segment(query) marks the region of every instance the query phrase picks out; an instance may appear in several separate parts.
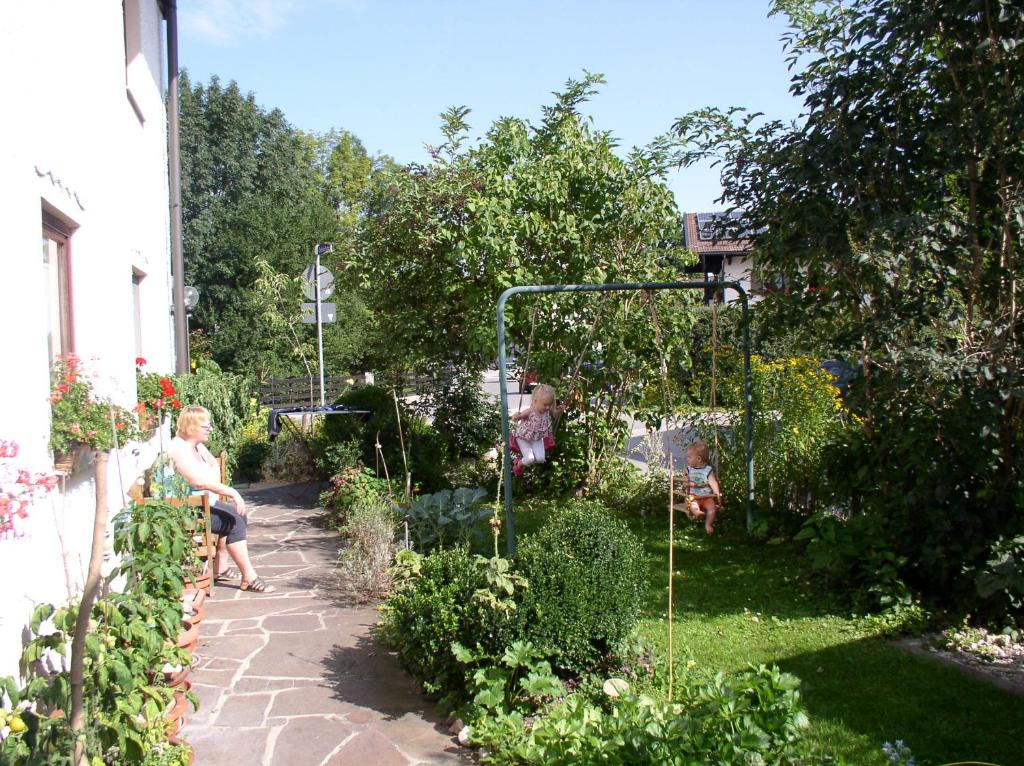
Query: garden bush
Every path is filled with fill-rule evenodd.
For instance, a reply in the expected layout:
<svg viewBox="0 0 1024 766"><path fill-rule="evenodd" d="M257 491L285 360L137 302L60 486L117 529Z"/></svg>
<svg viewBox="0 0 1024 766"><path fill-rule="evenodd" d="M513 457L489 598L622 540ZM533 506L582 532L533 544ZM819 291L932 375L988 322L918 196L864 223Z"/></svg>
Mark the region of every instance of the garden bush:
<svg viewBox="0 0 1024 766"><path fill-rule="evenodd" d="M375 446L379 438L388 476L397 478L402 476L404 468L394 398L389 390L374 385L351 389L341 396L336 403L369 409L373 412L366 420L353 416L327 417L324 427L324 441L329 445L357 441L361 448L361 459L366 466L374 468L380 476L384 474ZM425 491L433 491L444 487L445 450L443 441L435 430L400 400L399 409L401 415L402 435L413 483Z"/></svg>
<svg viewBox="0 0 1024 766"><path fill-rule="evenodd" d="M862 425L868 413L864 380L854 380L847 399L859 425L845 430L824 455L823 476L835 504L845 503L853 512L886 520L886 543L902 560L899 576L916 591L952 609L998 625L1024 624L1021 595L1024 579L1019 562L1007 555L1013 539L1024 534L1024 487L1016 478L1024 469L1024 451L1014 448L1000 428L1004 405L997 392L977 387L977 378L969 371L926 355L893 369L877 369L872 379L871 429Z"/></svg>
<svg viewBox="0 0 1024 766"><path fill-rule="evenodd" d="M255 388L253 381L243 376L224 372L213 360L205 359L200 361L192 374L175 377L174 384L183 405L201 405L209 411L214 428L206 445L213 454L219 455L222 450L227 452L230 470L234 468L239 454L239 449L244 440L244 432L249 414L257 404L252 393Z"/></svg>
<svg viewBox="0 0 1024 766"><path fill-rule="evenodd" d="M425 397L424 405L432 412L434 425L444 442L449 459L475 456L499 443L501 436L500 417L496 403L485 395L480 384L480 372L475 370L454 370L441 373L438 377L440 385Z"/></svg>
<svg viewBox="0 0 1024 766"><path fill-rule="evenodd" d="M339 558L339 566L345 586L358 600L372 602L385 595L389 591L391 580L390 567L397 549L395 538L397 516L390 503L380 499L360 498L351 505L340 531L346 542Z"/></svg>
<svg viewBox="0 0 1024 766"><path fill-rule="evenodd" d="M471 555L465 547L448 550L439 550L423 557L410 551L400 553L395 590L382 607L381 636L396 652L402 667L423 685L427 692L440 695L450 695L453 703L467 693L466 667L456 659L452 646L457 643L468 649L489 654L499 654L521 634L522 612L508 604L509 593L495 581L492 562Z"/></svg>
<svg viewBox="0 0 1024 766"><path fill-rule="evenodd" d="M556 664L560 667L578 672L589 670L607 660L628 636L637 622L647 574L641 543L622 521L614 518L604 506L594 502L574 501L557 511L537 533L523 538L516 561L517 570L530 582L521 602L527 637L537 645L552 651Z"/></svg>
<svg viewBox="0 0 1024 766"><path fill-rule="evenodd" d="M792 514L803 516L820 507L830 492L822 486L822 463L825 451L846 428L843 406L830 374L820 369L817 360L806 357L791 357L770 361L755 356L752 360L754 428L755 501L759 508L777 515ZM724 377L719 384L724 401L735 403L728 409L734 414L733 427L719 433L719 477L726 503L733 508L742 508L746 490L746 468L742 413L743 376L741 372ZM700 435L713 445L715 436L713 424L699 425Z"/></svg>
<svg viewBox="0 0 1024 766"><path fill-rule="evenodd" d="M393 488L386 479L376 477L372 471L360 465L356 465L342 469L331 478L330 487L320 495L320 504L330 512L334 524L340 528L348 522L348 514L358 504L391 503L393 496Z"/></svg>

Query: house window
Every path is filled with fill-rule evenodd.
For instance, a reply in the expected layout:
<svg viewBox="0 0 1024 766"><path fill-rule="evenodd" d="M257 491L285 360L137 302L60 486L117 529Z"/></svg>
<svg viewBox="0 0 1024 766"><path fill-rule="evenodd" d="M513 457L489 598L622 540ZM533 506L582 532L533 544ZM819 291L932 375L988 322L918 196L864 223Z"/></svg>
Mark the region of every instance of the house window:
<svg viewBox="0 0 1024 766"><path fill-rule="evenodd" d="M135 357L144 357L142 345L142 310L141 287L144 275L134 271L132 275L133 317L135 351Z"/></svg>
<svg viewBox="0 0 1024 766"><path fill-rule="evenodd" d="M42 251L45 286L45 303L47 318L47 337L49 357L51 361L59 355L74 352L70 268L70 232L65 226L49 215L44 214L42 232Z"/></svg>
<svg viewBox="0 0 1024 766"><path fill-rule="evenodd" d="M122 5L125 61L125 82L127 98L141 124L145 122L145 115L142 107L140 85L140 67L145 69L145 63L142 59L141 38L141 15L140 0L123 0Z"/></svg>

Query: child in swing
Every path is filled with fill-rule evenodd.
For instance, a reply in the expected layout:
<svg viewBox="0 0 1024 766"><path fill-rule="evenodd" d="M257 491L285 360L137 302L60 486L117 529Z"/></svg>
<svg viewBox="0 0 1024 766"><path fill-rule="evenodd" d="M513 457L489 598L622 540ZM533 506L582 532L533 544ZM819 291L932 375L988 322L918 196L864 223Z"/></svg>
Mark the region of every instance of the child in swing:
<svg viewBox="0 0 1024 766"><path fill-rule="evenodd" d="M560 415L560 408L555 406L555 391L550 385L538 384L532 392L532 402L530 408L510 415L510 420L518 423L513 439L513 448L517 448L521 455L513 460L513 473L518 476L522 474L523 466L545 462L546 457L545 450L554 446L552 415Z"/></svg>
<svg viewBox="0 0 1024 766"><path fill-rule="evenodd" d="M702 440L696 440L687 447L686 459L687 469L687 491L685 512L692 518L697 519L703 518L705 522L705 530L708 535L713 534L716 514L723 506L719 484L711 465L708 444Z"/></svg>

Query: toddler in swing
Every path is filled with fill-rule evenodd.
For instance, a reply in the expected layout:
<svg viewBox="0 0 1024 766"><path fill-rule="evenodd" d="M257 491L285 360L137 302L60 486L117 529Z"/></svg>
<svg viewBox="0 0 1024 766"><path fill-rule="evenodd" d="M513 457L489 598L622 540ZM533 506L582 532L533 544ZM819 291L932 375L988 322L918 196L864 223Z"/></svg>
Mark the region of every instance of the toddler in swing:
<svg viewBox="0 0 1024 766"><path fill-rule="evenodd" d="M533 389L531 408L515 413L509 417L511 421L518 423L514 437L513 448L517 447L522 457L516 458L513 463L513 471L517 476L522 474L522 466L546 462L545 450L554 446L552 415L559 411L555 404L555 391L550 385L539 384Z"/></svg>
<svg viewBox="0 0 1024 766"><path fill-rule="evenodd" d="M692 518L697 519L703 518L705 522L705 530L708 535L712 535L716 514L723 507L719 485L710 461L708 444L702 440L697 440L688 446L686 455L687 491L685 512Z"/></svg>

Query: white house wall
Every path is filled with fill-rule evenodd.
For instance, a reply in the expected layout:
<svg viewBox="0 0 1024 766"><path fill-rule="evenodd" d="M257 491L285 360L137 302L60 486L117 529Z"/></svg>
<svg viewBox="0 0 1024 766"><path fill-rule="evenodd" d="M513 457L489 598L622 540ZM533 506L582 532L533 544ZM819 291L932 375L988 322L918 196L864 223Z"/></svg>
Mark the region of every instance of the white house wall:
<svg viewBox="0 0 1024 766"><path fill-rule="evenodd" d="M128 408L135 404L136 337L132 274L140 274L142 349L152 371L174 370L170 287L166 125L162 73L165 69L161 18L156 0L8 0L0 11L0 66L8 91L0 137L0 246L0 300L4 325L0 345L4 373L0 381L0 439L16 441L22 449L17 464L34 471L50 471L47 343L41 239L43 208L74 228L70 241L74 346L99 393ZM0 540L0 544L0 676L16 672L23 630L34 605L42 602L67 603L69 590L79 591L88 557L95 500L91 466L83 466L49 502L34 507L20 524L21 538ZM110 460L108 507L112 515L123 506L124 491L155 457L156 443L128 445ZM133 52L126 62L126 41Z"/></svg>
<svg viewBox="0 0 1024 766"><path fill-rule="evenodd" d="M726 281L738 282L747 294L749 305L761 301L762 296L753 292L751 278L752 258L745 256L743 257L730 257L725 259L723 278ZM725 302L732 302L737 301L739 296L738 292L728 288L725 292Z"/></svg>

